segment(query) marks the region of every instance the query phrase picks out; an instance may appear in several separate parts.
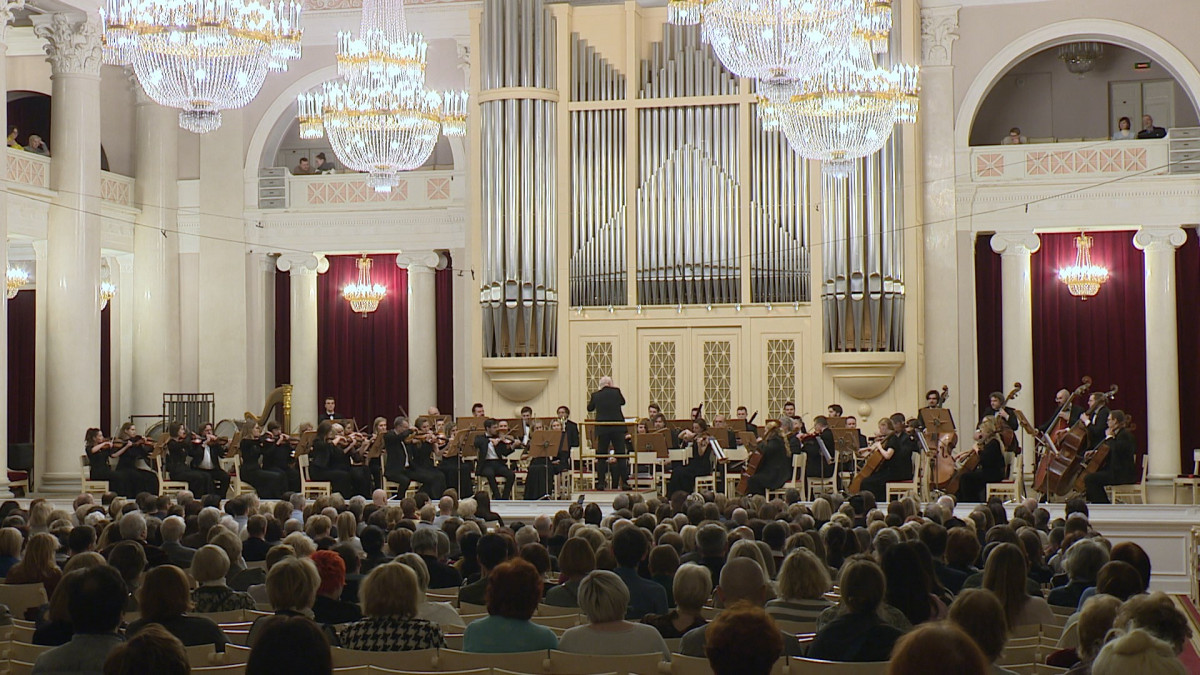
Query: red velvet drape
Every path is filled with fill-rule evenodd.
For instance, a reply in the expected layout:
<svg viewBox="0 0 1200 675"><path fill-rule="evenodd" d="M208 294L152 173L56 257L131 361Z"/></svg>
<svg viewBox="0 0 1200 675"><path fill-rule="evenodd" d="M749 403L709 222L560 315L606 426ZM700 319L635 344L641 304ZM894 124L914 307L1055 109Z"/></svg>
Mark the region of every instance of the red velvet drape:
<svg viewBox="0 0 1200 675"><path fill-rule="evenodd" d="M437 271L435 275L435 305L438 309L436 324L437 356L437 406L442 414L453 414L454 398L454 366L453 349L454 339L453 304L453 281L455 272L451 261L445 268ZM449 261L449 252L446 256Z"/></svg>
<svg viewBox="0 0 1200 675"><path fill-rule="evenodd" d="M1185 475L1193 472L1193 449L1200 448L1200 428L1189 414L1194 407L1191 402L1200 400L1200 313L1196 312L1192 290L1200 287L1200 239L1195 228L1186 228L1187 240L1176 252L1176 289L1178 332L1178 348L1181 413L1181 467Z"/></svg>
<svg viewBox="0 0 1200 675"><path fill-rule="evenodd" d="M1054 414L1054 392L1061 388L1074 389L1085 374L1094 379L1093 391L1107 391L1113 383L1121 388L1111 407L1131 414L1137 426L1135 433L1140 454L1146 451L1146 378L1144 272L1143 253L1133 246L1133 231L1087 233L1094 238L1092 263L1108 267L1110 276L1097 295L1086 302L1074 297L1057 278L1057 269L1074 263L1076 233L1041 234L1041 248L1031 259L1034 336L1034 373L1036 425Z"/></svg>
<svg viewBox="0 0 1200 675"><path fill-rule="evenodd" d="M107 437L111 435L112 401L111 332L111 301L101 312L100 339L100 394L99 427Z"/></svg>
<svg viewBox="0 0 1200 675"><path fill-rule="evenodd" d="M372 283L385 285L388 294L376 311L364 317L353 312L348 302L342 297L342 287L358 279L357 256L328 256L330 266L327 273L318 276L318 384L321 401L326 396L335 396L338 414L356 419L360 425L369 425L375 415L391 419L398 414L401 407L408 408L408 379L407 271L396 266L394 254L373 256ZM301 419L316 412L301 413Z"/></svg>
<svg viewBox="0 0 1200 675"><path fill-rule="evenodd" d="M35 354L36 290L24 290L8 301L7 311L8 331L7 379L8 383L8 443L33 443L35 383Z"/></svg>
<svg viewBox="0 0 1200 675"><path fill-rule="evenodd" d="M980 234L975 241L975 277L978 392L976 415L987 406L988 396L991 392L1011 386L1003 381L1003 363L1002 342L1003 326L1001 257L991 249L991 234Z"/></svg>
<svg viewBox="0 0 1200 675"><path fill-rule="evenodd" d="M290 338L291 328L290 305L290 273L277 270L275 275L274 294L275 307L274 316L274 374L276 387L290 383Z"/></svg>

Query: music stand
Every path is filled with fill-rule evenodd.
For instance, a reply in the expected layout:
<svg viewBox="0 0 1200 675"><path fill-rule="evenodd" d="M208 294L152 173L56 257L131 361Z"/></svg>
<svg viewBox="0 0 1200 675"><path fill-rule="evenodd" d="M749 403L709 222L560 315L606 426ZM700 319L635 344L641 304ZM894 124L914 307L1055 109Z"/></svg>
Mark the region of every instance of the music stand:
<svg viewBox="0 0 1200 675"><path fill-rule="evenodd" d="M930 433L935 434L947 433L955 431L954 424L950 415L950 411L942 408L924 408L919 411L919 418L921 423Z"/></svg>
<svg viewBox="0 0 1200 675"><path fill-rule="evenodd" d="M735 418L728 421L728 426L735 432L739 433L747 431L747 421L740 418Z"/></svg>
<svg viewBox="0 0 1200 675"><path fill-rule="evenodd" d="M642 434L634 434L633 443L636 452L654 452L658 459L669 459L669 451L667 447L666 439L662 433L649 432Z"/></svg>
<svg viewBox="0 0 1200 675"><path fill-rule="evenodd" d="M383 451L384 443L384 434L380 433L375 435L375 437L368 449L367 455L368 459L374 459L380 457Z"/></svg>
<svg viewBox="0 0 1200 675"><path fill-rule="evenodd" d="M744 447L752 450L757 448L758 444L758 439L754 433L747 431L741 431L736 434L738 439Z"/></svg>
<svg viewBox="0 0 1200 675"><path fill-rule="evenodd" d="M835 463L843 456L857 457L859 449L858 432L857 428L842 427L838 428L831 428L834 438L834 445Z"/></svg>
<svg viewBox="0 0 1200 675"><path fill-rule="evenodd" d="M307 430L301 433L300 438L295 450L295 455L308 454L310 453L316 437L316 430Z"/></svg>
<svg viewBox="0 0 1200 675"><path fill-rule="evenodd" d="M552 479L551 460L556 457L563 441L565 431L555 430L536 430L531 432L530 439L527 449L531 462L539 458L547 458L545 465L545 489L542 499L548 499L551 494L550 488Z"/></svg>
<svg viewBox="0 0 1200 675"><path fill-rule="evenodd" d="M831 429L836 429L847 428L846 417L842 416L826 416L827 426ZM855 442L857 445L857 440ZM836 443L836 436L835 441Z"/></svg>

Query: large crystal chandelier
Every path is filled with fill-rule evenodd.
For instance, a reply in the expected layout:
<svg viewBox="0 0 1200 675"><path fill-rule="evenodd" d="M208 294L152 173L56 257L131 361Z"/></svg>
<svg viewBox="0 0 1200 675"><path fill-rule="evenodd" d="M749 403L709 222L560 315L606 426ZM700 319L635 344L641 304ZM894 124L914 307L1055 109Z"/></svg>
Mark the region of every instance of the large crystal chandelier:
<svg viewBox="0 0 1200 675"><path fill-rule="evenodd" d="M29 283L30 276L27 270L17 267L9 267L6 272L7 292L7 299L14 299L20 290Z"/></svg>
<svg viewBox="0 0 1200 675"><path fill-rule="evenodd" d="M425 89L426 43L420 34L408 32L402 0L364 0L359 37L343 32L338 35L338 80L326 82L319 91L301 95L297 101L301 138L314 139L327 134L334 152L348 169L369 173L368 182L377 192L389 192L398 182L396 173L421 167L433 152L440 131L449 136L465 136L466 92L448 92L443 94Z"/></svg>
<svg viewBox="0 0 1200 675"><path fill-rule="evenodd" d="M357 283L349 283L343 289L343 296L350 304L353 311L359 313L365 318L377 309L380 301L386 297L387 291L385 286L372 283L370 271L373 260L364 254L357 260L358 274Z"/></svg>
<svg viewBox="0 0 1200 675"><path fill-rule="evenodd" d="M251 0L106 0L102 10L104 62L116 65L130 65L147 95L159 104L180 109L180 127L198 133L207 133L221 126L221 110L242 108L258 94L268 70L286 71L287 61L301 57L300 1L272 0L268 3Z"/></svg>
<svg viewBox="0 0 1200 675"><path fill-rule="evenodd" d="M879 67L875 63L869 41L860 35L843 42L816 74L797 84L791 98L784 103L761 99L759 103L766 128L778 128L784 132L791 147L803 157L822 161L824 173L836 177L845 176L853 166L853 161L879 151L887 141L896 123L915 123L918 105L918 70L915 66Z"/></svg>
<svg viewBox="0 0 1200 675"><path fill-rule="evenodd" d="M1109 273L1107 268L1093 264L1089 253L1093 243L1093 238L1082 233L1075 239L1076 251L1075 264L1058 269L1058 277L1067 287L1070 293L1084 301L1097 294L1101 287L1108 279Z"/></svg>

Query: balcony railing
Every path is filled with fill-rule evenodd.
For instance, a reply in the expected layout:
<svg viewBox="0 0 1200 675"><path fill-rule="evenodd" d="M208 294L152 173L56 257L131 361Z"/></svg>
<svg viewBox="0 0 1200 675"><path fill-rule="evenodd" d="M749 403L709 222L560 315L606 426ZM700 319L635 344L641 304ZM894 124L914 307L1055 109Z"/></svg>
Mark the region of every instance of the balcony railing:
<svg viewBox="0 0 1200 675"><path fill-rule="evenodd" d="M51 158L46 156L24 151L7 147L7 180L12 183L44 189L50 189L49 179ZM135 179L129 177L102 170L101 175L100 196L104 202L130 208L137 208L133 201Z"/></svg>
<svg viewBox="0 0 1200 675"><path fill-rule="evenodd" d="M350 173L294 176L276 169L265 170L259 179L260 193L259 208L283 208L307 210L390 209L439 208L461 200L462 176L459 171L414 171L402 175L397 186L388 193L376 193L366 182L366 174ZM277 175L265 175L268 171Z"/></svg>
<svg viewBox="0 0 1200 675"><path fill-rule="evenodd" d="M1165 140L1146 140L1040 143L1016 145L982 146L971 147L970 168L971 183L999 183L1015 181L1039 181L1048 182L1077 180L1082 178L1105 179L1139 175L1152 176L1167 175L1169 167L1170 141Z"/></svg>

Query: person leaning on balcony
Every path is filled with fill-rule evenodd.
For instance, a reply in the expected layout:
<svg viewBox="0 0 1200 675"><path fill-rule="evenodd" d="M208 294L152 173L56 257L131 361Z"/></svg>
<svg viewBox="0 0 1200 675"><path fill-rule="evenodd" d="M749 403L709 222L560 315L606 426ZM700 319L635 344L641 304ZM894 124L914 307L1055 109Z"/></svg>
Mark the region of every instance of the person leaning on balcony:
<svg viewBox="0 0 1200 675"><path fill-rule="evenodd" d="M1137 139L1159 139L1164 138L1168 135L1166 129L1154 125L1153 117L1149 115L1142 115L1143 128L1137 134Z"/></svg>
<svg viewBox="0 0 1200 675"><path fill-rule="evenodd" d="M1129 117L1122 116L1118 122L1118 131L1112 135L1112 140L1131 140L1137 138L1137 135L1131 129L1131 121Z"/></svg>
<svg viewBox="0 0 1200 675"><path fill-rule="evenodd" d="M1022 135L1020 130L1017 126L1009 130L1009 134L1001 141L1001 145L1020 144L1028 144L1028 138Z"/></svg>

